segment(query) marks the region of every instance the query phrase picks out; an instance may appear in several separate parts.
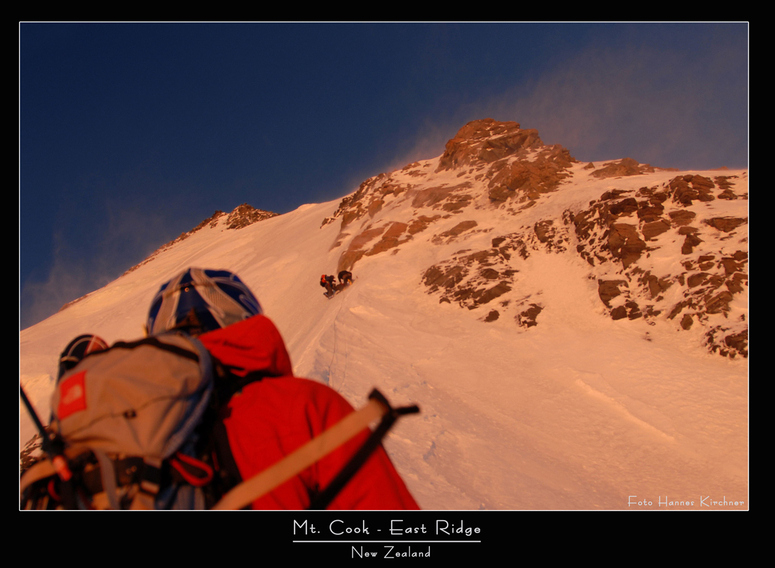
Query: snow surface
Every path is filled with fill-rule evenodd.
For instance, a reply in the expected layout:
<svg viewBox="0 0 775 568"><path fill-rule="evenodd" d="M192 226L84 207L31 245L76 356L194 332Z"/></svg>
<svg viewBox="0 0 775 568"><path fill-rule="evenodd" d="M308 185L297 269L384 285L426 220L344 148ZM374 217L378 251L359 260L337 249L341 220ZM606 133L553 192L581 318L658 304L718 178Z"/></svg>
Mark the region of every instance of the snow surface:
<svg viewBox="0 0 775 568"><path fill-rule="evenodd" d="M147 308L158 287L175 273L189 266L231 269L249 284L285 338L297 374L329 384L357 407L363 404L372 388L379 388L395 406L418 403L422 413L401 419L384 444L422 508L436 510L541 510L748 509L748 362L706 353L693 334L631 320L612 321L603 311L588 266L574 254L533 253L520 268L520 282L525 294L541 294L544 306L539 325L526 330L505 319L483 324L481 311L467 311L426 294L419 282L423 269L461 245L433 246L419 238L397 251L362 258L355 267L356 284L328 301L318 283L320 273L333 273L342 248L330 250L339 230L339 221L321 227L321 221L336 209L339 201L309 205L236 231L219 226L203 229L128 274L20 334L20 380L42 417L48 415L57 354L79 333L96 333L110 342L141 337ZM582 186L571 192L558 192L541 199L543 210L525 214L547 217L550 210L587 205L589 197ZM36 433L20 400L20 449ZM495 223L491 213L481 212L481 223ZM636 187L654 183L637 175ZM747 312L747 297L734 308ZM677 174L654 174L659 180ZM617 188L631 182L617 179Z"/></svg>

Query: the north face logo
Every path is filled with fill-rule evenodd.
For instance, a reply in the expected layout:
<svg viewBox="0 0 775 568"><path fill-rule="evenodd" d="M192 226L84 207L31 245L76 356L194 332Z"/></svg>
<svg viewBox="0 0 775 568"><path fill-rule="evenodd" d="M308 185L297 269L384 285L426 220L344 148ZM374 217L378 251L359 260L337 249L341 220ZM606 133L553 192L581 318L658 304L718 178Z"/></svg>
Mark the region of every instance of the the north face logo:
<svg viewBox="0 0 775 568"><path fill-rule="evenodd" d="M57 408L57 414L60 420L65 418L75 412L86 409L85 384L85 379L86 371L82 371L64 380L60 385L60 399Z"/></svg>

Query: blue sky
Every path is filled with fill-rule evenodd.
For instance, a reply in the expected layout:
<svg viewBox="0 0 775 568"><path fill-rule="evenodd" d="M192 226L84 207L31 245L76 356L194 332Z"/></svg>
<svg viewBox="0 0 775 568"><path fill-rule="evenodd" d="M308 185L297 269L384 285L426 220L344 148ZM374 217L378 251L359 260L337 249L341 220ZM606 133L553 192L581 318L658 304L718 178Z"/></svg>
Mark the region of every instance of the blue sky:
<svg viewBox="0 0 775 568"><path fill-rule="evenodd" d="M22 329L56 312L63 304L108 283L162 245L219 210L228 211L242 203L284 214L305 203L328 201L351 193L368 177L443 153L444 145L467 121L485 117L516 121L526 128L536 128L544 142L562 144L579 160L631 158L657 166L690 169L748 166L748 24L742 23L120 23L27 23L19 25L20 325Z"/></svg>

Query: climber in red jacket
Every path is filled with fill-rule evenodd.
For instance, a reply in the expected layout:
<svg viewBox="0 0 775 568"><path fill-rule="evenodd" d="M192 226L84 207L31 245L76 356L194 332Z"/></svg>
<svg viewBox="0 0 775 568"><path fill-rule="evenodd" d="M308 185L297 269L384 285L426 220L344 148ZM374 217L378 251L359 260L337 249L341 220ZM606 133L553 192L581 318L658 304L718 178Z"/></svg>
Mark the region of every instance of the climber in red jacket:
<svg viewBox="0 0 775 568"><path fill-rule="evenodd" d="M214 357L237 377L261 378L249 382L229 400L223 420L233 458L243 479L248 479L272 465L355 410L342 396L325 384L293 376L290 359L280 333L271 321L263 315L259 302L239 278L230 272L191 268L179 274L162 286L152 302L147 324L148 334L154 334L173 329L182 329L197 336ZM330 503L329 509L386 510L419 508L381 445ZM369 429L361 433L294 477L252 503L252 509L307 509L316 494L327 487L369 435Z"/></svg>

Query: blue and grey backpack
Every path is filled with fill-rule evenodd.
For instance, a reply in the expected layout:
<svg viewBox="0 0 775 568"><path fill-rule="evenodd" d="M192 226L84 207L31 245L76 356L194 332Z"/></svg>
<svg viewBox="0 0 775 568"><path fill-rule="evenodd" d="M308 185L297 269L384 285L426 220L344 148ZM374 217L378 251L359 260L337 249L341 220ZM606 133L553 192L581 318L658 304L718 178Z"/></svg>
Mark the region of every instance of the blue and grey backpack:
<svg viewBox="0 0 775 568"><path fill-rule="evenodd" d="M197 339L181 333L166 333L131 342L119 342L104 350L91 353L60 377L51 401L52 421L48 432L50 456L32 465L21 478L21 507L35 509L208 509L229 486L236 482L233 469L218 463L221 451L215 441L213 431L218 429L216 381L216 365L209 353Z"/></svg>

